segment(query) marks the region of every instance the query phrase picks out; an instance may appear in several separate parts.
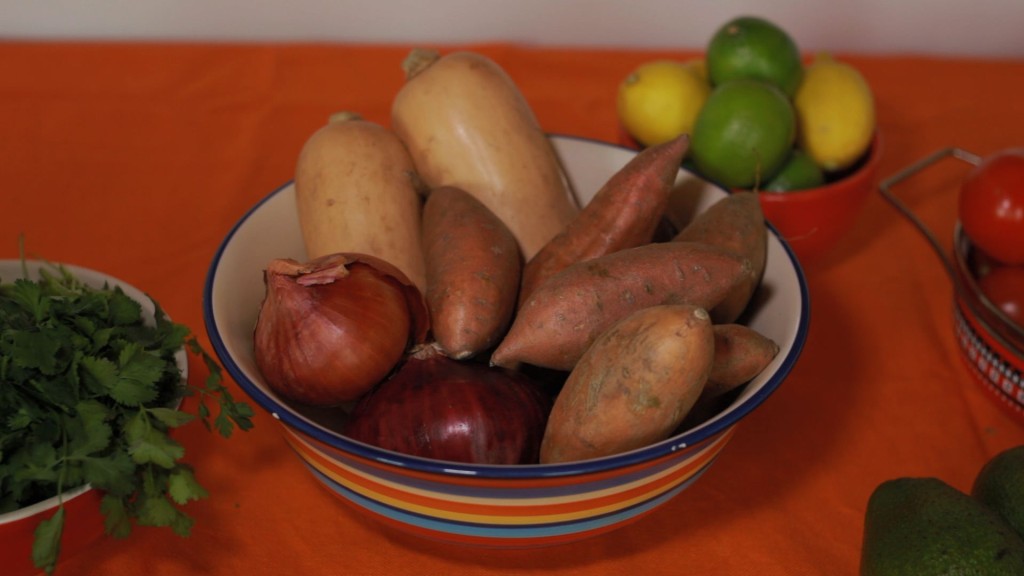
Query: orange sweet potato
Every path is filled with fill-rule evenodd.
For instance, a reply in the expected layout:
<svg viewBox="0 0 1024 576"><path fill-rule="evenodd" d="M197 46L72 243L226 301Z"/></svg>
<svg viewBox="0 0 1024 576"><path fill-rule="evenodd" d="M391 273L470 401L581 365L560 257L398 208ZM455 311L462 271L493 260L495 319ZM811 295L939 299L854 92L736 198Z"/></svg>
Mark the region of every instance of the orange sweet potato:
<svg viewBox="0 0 1024 576"><path fill-rule="evenodd" d="M738 324L718 324L713 326L713 332L715 345L711 371L701 394L680 426L679 431L688 430L715 416L725 408L730 400L728 393L739 388L757 376L778 355L779 347L773 340L746 326Z"/></svg>
<svg viewBox="0 0 1024 576"><path fill-rule="evenodd" d="M461 359L469 358L497 343L508 327L514 311L522 267L522 258L515 238L505 224L481 202L460 188L446 186L431 190L424 205L423 226L426 273L426 298L430 312L434 339L450 358Z"/></svg>
<svg viewBox="0 0 1024 576"><path fill-rule="evenodd" d="M683 158L689 146L689 136L684 134L674 139L643 150L620 169L598 190L592 199L563 230L548 242L525 266L519 300L520 306L529 294L545 279L574 263L602 256L616 251L650 243L664 213Z"/></svg>
<svg viewBox="0 0 1024 576"><path fill-rule="evenodd" d="M716 202L704 211L697 214L675 237L675 241L701 242L721 247L731 251L750 262L754 271L749 282L736 288L720 305L710 311L714 323L730 323L735 321L746 307L760 282L766 264L767 246L767 229L757 192L749 191L735 192Z"/></svg>
<svg viewBox="0 0 1024 576"><path fill-rule="evenodd" d="M667 438L683 419L697 399L710 373L714 342L710 317L704 309L687 305L653 306L633 313L600 336L581 358L557 396L547 424L541 447L540 463L553 463L597 458L636 449Z"/></svg>
<svg viewBox="0 0 1024 576"><path fill-rule="evenodd" d="M747 326L739 324L718 324L713 327L715 347L712 368L705 394L719 396L748 382L760 373L775 357L779 351L779 346L774 340Z"/></svg>
<svg viewBox="0 0 1024 576"><path fill-rule="evenodd" d="M520 309L505 337L492 354L491 363L498 366L513 367L521 363L567 371L572 369L586 349L606 330L618 321L639 309L662 304L690 304L710 310L742 283L748 282L753 272L750 263L723 249L705 244L688 242L667 242L636 247L572 265L551 277L537 288Z"/></svg>

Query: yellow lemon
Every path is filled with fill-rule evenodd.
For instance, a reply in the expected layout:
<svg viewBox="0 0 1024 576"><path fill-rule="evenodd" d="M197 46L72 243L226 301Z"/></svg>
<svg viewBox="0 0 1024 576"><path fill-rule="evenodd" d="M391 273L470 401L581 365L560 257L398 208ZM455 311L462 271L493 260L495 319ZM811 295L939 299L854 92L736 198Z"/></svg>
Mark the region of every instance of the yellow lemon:
<svg viewBox="0 0 1024 576"><path fill-rule="evenodd" d="M670 140L683 133L691 133L697 115L708 96L710 87L698 68L691 64L669 60L656 60L642 64L632 71L619 85L617 96L617 112L621 126L642 145L653 146Z"/></svg>
<svg viewBox="0 0 1024 576"><path fill-rule="evenodd" d="M875 112L873 95L867 82L855 67L821 53L805 69L804 78L794 97L794 105L798 121L798 144L823 170L830 172L843 169L855 163L869 147L875 130Z"/></svg>

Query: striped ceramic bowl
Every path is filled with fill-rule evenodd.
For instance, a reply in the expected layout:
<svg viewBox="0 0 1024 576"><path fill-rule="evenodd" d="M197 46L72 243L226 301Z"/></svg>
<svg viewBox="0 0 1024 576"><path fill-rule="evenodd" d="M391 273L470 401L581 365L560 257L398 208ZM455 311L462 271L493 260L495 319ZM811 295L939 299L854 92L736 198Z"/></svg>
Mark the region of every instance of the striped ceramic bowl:
<svg viewBox="0 0 1024 576"><path fill-rule="evenodd" d="M270 194L243 216L222 243L212 263L204 290L204 315L210 339L225 368L252 399L279 420L288 443L315 477L346 503L381 522L427 537L462 543L504 547L551 545L603 533L637 520L689 486L705 472L736 431L736 425L775 391L797 361L807 334L809 307L807 287L799 264L787 244L771 229L765 276L746 323L776 341L781 349L775 360L720 413L696 427L644 448L611 457L557 465L496 466L474 465L418 458L384 450L343 437L285 402L264 384L253 359L253 328L264 293L262 271L273 258L305 259L291 182ZM587 202L597 189L636 152L624 147L572 137L552 136L551 140L563 164L568 180L581 202ZM702 210L726 193L681 169L677 183L692 201L691 210Z"/></svg>

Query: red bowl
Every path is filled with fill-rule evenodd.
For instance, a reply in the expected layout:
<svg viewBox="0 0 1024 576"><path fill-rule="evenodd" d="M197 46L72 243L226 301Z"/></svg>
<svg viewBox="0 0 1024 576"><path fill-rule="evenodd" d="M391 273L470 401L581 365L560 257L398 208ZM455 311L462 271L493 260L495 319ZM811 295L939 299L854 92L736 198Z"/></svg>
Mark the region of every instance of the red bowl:
<svg viewBox="0 0 1024 576"><path fill-rule="evenodd" d="M41 520L50 518L56 511L59 504L58 496L49 499L4 515L0 527L0 558L3 558L4 573L13 576L30 576L41 572L33 564L31 553L35 530ZM61 541L60 558L69 558L91 546L104 535L104 519L100 509L102 493L86 485L64 493L63 498L66 519Z"/></svg>
<svg viewBox="0 0 1024 576"><path fill-rule="evenodd" d="M762 208L766 218L775 227L797 255L799 261L805 266L819 261L831 251L845 234L851 229L872 189L876 186L881 149L880 137L876 134L869 151L850 173L835 181L816 188L783 192L762 192L760 196Z"/></svg>

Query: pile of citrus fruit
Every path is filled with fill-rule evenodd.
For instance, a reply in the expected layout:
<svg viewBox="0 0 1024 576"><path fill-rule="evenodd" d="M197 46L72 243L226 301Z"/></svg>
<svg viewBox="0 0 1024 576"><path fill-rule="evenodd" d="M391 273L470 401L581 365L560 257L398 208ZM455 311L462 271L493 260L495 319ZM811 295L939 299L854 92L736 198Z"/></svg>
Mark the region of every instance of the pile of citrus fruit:
<svg viewBox="0 0 1024 576"><path fill-rule="evenodd" d="M796 43L784 29L762 17L742 16L725 23L712 36L703 58L689 61L657 60L641 64L620 83L617 96L618 118L625 131L642 146L653 146L686 132L692 136L688 159L700 174L729 188L780 191L817 187L856 164L868 152L875 129L874 99L869 86L857 69L822 52L805 64Z"/></svg>

